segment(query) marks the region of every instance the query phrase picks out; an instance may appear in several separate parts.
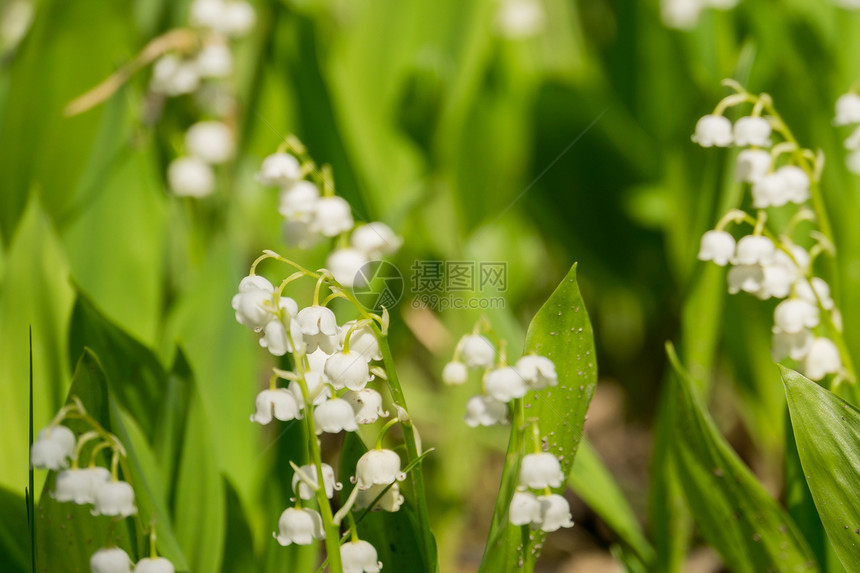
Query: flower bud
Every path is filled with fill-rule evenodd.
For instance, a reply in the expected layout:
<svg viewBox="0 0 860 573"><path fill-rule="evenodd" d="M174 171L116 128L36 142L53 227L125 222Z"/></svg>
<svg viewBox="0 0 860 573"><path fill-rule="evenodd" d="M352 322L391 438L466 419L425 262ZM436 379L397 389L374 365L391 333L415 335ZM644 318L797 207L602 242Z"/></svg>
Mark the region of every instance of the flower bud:
<svg viewBox="0 0 860 573"><path fill-rule="evenodd" d="M446 364L442 372L442 379L445 384L453 386L461 385L467 381L468 377L468 371L466 365L458 361L453 361Z"/></svg>

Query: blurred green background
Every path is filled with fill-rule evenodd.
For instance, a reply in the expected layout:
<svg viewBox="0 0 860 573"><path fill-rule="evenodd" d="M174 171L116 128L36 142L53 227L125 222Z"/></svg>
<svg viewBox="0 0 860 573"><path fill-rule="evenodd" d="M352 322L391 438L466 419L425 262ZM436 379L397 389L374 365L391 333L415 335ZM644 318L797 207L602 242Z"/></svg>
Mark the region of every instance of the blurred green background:
<svg viewBox="0 0 860 573"><path fill-rule="evenodd" d="M860 15L819 0L744 0L732 11L706 10L690 32L664 27L657 0L544 0L545 23L534 35L514 39L499 33L497 0L254 1L258 22L252 35L237 42L236 92L240 103L239 158L221 174L217 195L200 201L173 197L163 176L186 127L196 119L194 108L182 99L171 100L157 124L146 122L142 108L149 72L141 72L104 104L75 118L63 117L62 107L134 57L151 38L186 22L187 2L162 0L38 1L19 42L5 34L0 74L0 475L4 499L20 518L27 479L28 385L28 326L33 331L34 425L42 427L64 401L82 346L96 344L81 333L81 315L96 311L154 356L166 373L185 360L196 381L189 410L200 461L160 448L157 429L140 420L161 474L178 535L194 571L238 571L249 562L274 572L297 552L277 547L269 537L286 497L284 445L270 449L278 435L246 421L270 363L249 333L235 322L229 300L256 254L269 247L319 268L328 251L293 252L282 245L276 191L257 185L254 172L289 132L299 136L317 161L332 164L338 192L351 202L359 219L385 221L406 240L394 261L406 275L415 260L506 261L509 269L506 307L486 313L517 355L529 320L573 262L595 330L601 380L586 431L648 533L650 485L661 480L660 465L650 467L651 439L665 366L663 341L680 339L694 372L716 381L711 410L729 440L777 498L782 494L783 391L768 353L771 305L726 295L721 271L696 262L699 236L742 197L731 177L730 151L702 150L689 141L695 122L725 95L720 80L733 76L753 91L768 91L804 146L823 149L829 161L822 181L840 247L838 295L852 352L860 357L860 331L852 319L860 314L860 184L842 168L844 132L832 126L833 103L860 75ZM439 449L426 463L442 571L473 571L480 560L502 464L505 430L469 430L462 422L463 405L475 388L442 388L439 375L458 338L480 315L470 311L414 311L405 300L393 314L393 337L402 380L425 444ZM551 536L544 550L545 570L603 571L617 537L591 508L574 503L575 529ZM199 508L181 507L183 464L212 476L211 532L225 539L208 555L189 555ZM718 571L719 559L705 550L688 565ZM21 534L4 515L1 535L17 540ZM118 368L132 385L147 376ZM0 2L5 21L17 0ZM253 538L241 552L230 544Z"/></svg>

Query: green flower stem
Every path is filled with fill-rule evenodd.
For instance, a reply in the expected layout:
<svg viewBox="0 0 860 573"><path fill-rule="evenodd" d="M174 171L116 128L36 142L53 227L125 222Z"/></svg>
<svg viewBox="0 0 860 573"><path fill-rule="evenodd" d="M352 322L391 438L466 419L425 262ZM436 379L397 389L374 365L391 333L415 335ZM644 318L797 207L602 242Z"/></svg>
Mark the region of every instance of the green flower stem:
<svg viewBox="0 0 860 573"><path fill-rule="evenodd" d="M339 527L334 523L331 507L325 491L321 452L316 433L313 415L313 404L308 391L302 360L297 360L298 380L305 406L305 421L308 437L310 457L315 466L317 474L317 488L315 492L324 526L326 551L330 565L329 573L342 573L342 566L340 552L340 534Z"/></svg>
<svg viewBox="0 0 860 573"><path fill-rule="evenodd" d="M429 516L422 467L418 464L414 469L411 481L413 488L413 495L416 506L425 555L430 561L434 561L435 545L432 538L429 521ZM388 376L388 384L395 404L408 411L404 395L397 374L387 336L384 336L376 324L371 324L379 342L385 370ZM411 420L400 421L406 447L408 464L419 458L418 447L414 430Z"/></svg>

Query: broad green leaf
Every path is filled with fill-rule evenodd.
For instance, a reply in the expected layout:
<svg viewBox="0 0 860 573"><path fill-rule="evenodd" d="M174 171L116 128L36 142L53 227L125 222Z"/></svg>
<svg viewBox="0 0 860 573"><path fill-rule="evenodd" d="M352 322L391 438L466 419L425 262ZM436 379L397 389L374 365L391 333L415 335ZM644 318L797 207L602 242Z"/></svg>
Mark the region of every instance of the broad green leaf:
<svg viewBox="0 0 860 573"><path fill-rule="evenodd" d="M857 485L860 472L860 411L831 392L793 371L780 367L785 388L790 416L800 460L807 483L827 534L846 570L853 571L860 569L860 490Z"/></svg>
<svg viewBox="0 0 860 573"><path fill-rule="evenodd" d="M29 393L27 380L29 375L28 329L32 328L32 340L34 399L34 425L37 429L46 424L64 401L70 377L66 365L66 326L73 302L73 291L67 281L68 271L66 260L50 222L44 212L38 197L34 194L7 252L5 273L0 288L0 399L0 418L3 428L3 445L0 449L0 484L15 492L23 492L28 482L28 413ZM41 486L41 481L36 481L37 491Z"/></svg>
<svg viewBox="0 0 860 573"><path fill-rule="evenodd" d="M105 317L88 296L80 292L75 304L69 329L69 356L78 356L86 348L90 348L98 357L105 371L112 395L124 409L129 411L143 430L148 440L152 440L159 423L167 385L167 374L154 354L125 331Z"/></svg>
<svg viewBox="0 0 860 573"><path fill-rule="evenodd" d="M694 390L694 383L682 366L672 346L667 344L667 353L676 371L677 397L676 440L674 454L678 475L694 519L705 538L721 555L727 567L733 571L755 573L772 570L785 572L816 571L817 567L810 549L786 511L773 500L720 434Z"/></svg>
<svg viewBox="0 0 860 573"><path fill-rule="evenodd" d="M370 512L357 524L359 537L371 543L376 549L385 569L418 573L436 573L432 566L423 557L421 534L416 513L407 500L397 512ZM346 500L354 488L349 479L354 474L357 461L368 450L357 433L347 433L343 443L339 471L339 479L345 485L341 493L341 499ZM357 518L361 512L353 512Z"/></svg>
<svg viewBox="0 0 860 573"><path fill-rule="evenodd" d="M598 514L619 537L638 557L644 563L651 563L655 557L654 550L643 534L640 526L634 513L614 479L588 440L583 439L579 446L576 462L573 466L567 483L587 505Z"/></svg>
<svg viewBox="0 0 860 573"><path fill-rule="evenodd" d="M542 439L550 452L559 457L565 476L570 472L581 438L585 415L597 381L597 372L592 331L585 307L576 282L575 264L533 319L526 337L525 352L549 357L555 364L560 385L536 393L530 392L524 400L526 418L538 418ZM524 562L526 569L532 568L544 536L542 532L528 532L528 528L512 526L507 522L507 509L515 489L521 448L518 443L519 433L513 428L502 484L498 496L488 541L480 572L514 571Z"/></svg>
<svg viewBox="0 0 860 573"><path fill-rule="evenodd" d="M0 561L3 565L4 573L22 573L29 572L31 563L30 546L30 530L27 518L27 509L25 499L22 495L16 494L5 488L0 487L0 515L4 516L0 522Z"/></svg>
<svg viewBox="0 0 860 573"><path fill-rule="evenodd" d="M190 403L176 488L174 520L178 539L188 554L191 571L202 573L215 573L220 572L224 549L226 522L226 500L223 482L214 453L215 442L209 429L210 425L204 405L196 391Z"/></svg>

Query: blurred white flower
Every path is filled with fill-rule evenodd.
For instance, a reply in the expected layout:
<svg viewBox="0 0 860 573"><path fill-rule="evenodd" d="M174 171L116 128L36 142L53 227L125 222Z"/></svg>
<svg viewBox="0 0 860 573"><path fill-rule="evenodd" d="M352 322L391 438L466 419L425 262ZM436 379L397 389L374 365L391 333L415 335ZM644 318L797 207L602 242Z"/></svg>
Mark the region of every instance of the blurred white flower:
<svg viewBox="0 0 860 573"><path fill-rule="evenodd" d="M753 294L757 294L761 290L764 279L763 267L757 263L752 265L736 265L730 268L727 276L729 294L736 294L741 291Z"/></svg>
<svg viewBox="0 0 860 573"><path fill-rule="evenodd" d="M860 123L860 95L853 93L846 93L838 98L835 105L836 110L835 113L834 124L838 126L850 125L851 124Z"/></svg>
<svg viewBox="0 0 860 573"><path fill-rule="evenodd" d="M472 368L487 368L493 365L495 358L495 349L492 343L485 337L481 335L466 335L460 342L463 360L467 367Z"/></svg>
<svg viewBox="0 0 860 573"><path fill-rule="evenodd" d="M233 158L235 151L235 145L232 130L225 124L218 121L202 121L190 126L185 135L185 143L187 152L191 155L197 157L210 164L220 164L228 161Z"/></svg>
<svg viewBox="0 0 860 573"><path fill-rule="evenodd" d="M316 231L327 237L334 237L353 228L354 222L349 203L341 197L334 196L332 197L324 197L320 199L315 203L314 216L311 222L311 229Z"/></svg>
<svg viewBox="0 0 860 573"><path fill-rule="evenodd" d="M442 372L442 379L445 384L454 386L456 385L460 385L466 382L468 378L468 371L466 365L458 361L453 361L446 364Z"/></svg>
<svg viewBox="0 0 860 573"><path fill-rule="evenodd" d="M706 115L698 120L692 140L703 147L727 147L731 145L733 140L732 133L732 124L728 119L720 115Z"/></svg>
<svg viewBox="0 0 860 573"><path fill-rule="evenodd" d="M316 185L309 181L305 180L299 180L284 187L279 196L279 213L287 219L293 221L302 221L310 223L315 215L317 202L319 201L320 193Z"/></svg>
<svg viewBox="0 0 860 573"><path fill-rule="evenodd" d="M356 431L358 427L352 407L348 402L340 398L334 397L323 402L314 409L314 417L316 424L316 434L331 433L335 434L344 431L350 432Z"/></svg>
<svg viewBox="0 0 860 573"><path fill-rule="evenodd" d="M683 30L691 30L696 26L703 7L701 0L661 0L661 17L662 21L666 27Z"/></svg>
<svg viewBox="0 0 860 573"><path fill-rule="evenodd" d="M496 18L497 28L502 36L513 39L524 38L534 36L541 32L545 26L546 16L543 4L538 0L502 0L499 7Z"/></svg>
<svg viewBox="0 0 860 573"><path fill-rule="evenodd" d="M345 400L352 406L358 424L370 424L375 422L380 417L386 417L390 414L383 409L383 400L381 395L377 391L370 388L365 388L358 391L348 391L341 397Z"/></svg>
<svg viewBox="0 0 860 573"><path fill-rule="evenodd" d="M135 498L134 490L130 484L124 481L108 481L110 482L96 484L94 488L94 507L91 513L95 515L118 516L127 517L136 513Z"/></svg>
<svg viewBox="0 0 860 573"><path fill-rule="evenodd" d="M90 558L90 568L92 573L131 573L131 559L125 551L117 547L111 548L102 548L96 551Z"/></svg>
<svg viewBox="0 0 860 573"><path fill-rule="evenodd" d="M172 563L167 559L163 557L156 557L154 558L143 558L134 566L134 573L175 573L175 569Z"/></svg>
<svg viewBox="0 0 860 573"><path fill-rule="evenodd" d="M736 160L735 177L737 181L749 183L755 183L765 177L769 171L772 160L771 155L768 151L761 149L744 149L739 152Z"/></svg>
<svg viewBox="0 0 860 573"><path fill-rule="evenodd" d="M757 264L766 265L772 262L776 250L773 241L768 237L752 235L741 237L737 244L734 263L740 265L753 265Z"/></svg>
<svg viewBox="0 0 860 573"><path fill-rule="evenodd" d="M725 266L733 257L735 252L736 244L735 240L732 235L725 231L710 230L702 235L698 259L704 261L712 261L721 266Z"/></svg>
<svg viewBox="0 0 860 573"><path fill-rule="evenodd" d="M292 155L282 152L278 152L268 156L263 160L260 170L257 174L257 179L262 185L281 186L288 186L299 182L301 175L301 167L299 161Z"/></svg>
<svg viewBox="0 0 860 573"><path fill-rule="evenodd" d="M788 357L794 360L801 360L807 355L811 347L813 340L812 334L808 329L804 329L795 333L776 332L773 336L771 354L774 361L778 362Z"/></svg>
<svg viewBox="0 0 860 573"><path fill-rule="evenodd" d="M527 491L517 490L513 496L509 508L509 522L516 526L527 525L536 522L540 519L540 505L536 497L533 493Z"/></svg>
<svg viewBox="0 0 860 573"><path fill-rule="evenodd" d="M749 146L766 147L770 146L770 141L771 127L768 121L761 117L746 116L738 119L733 126L733 137L735 145L742 146Z"/></svg>
<svg viewBox="0 0 860 573"><path fill-rule="evenodd" d="M351 234L350 241L352 247L362 252L370 259L377 259L385 255L393 253L399 249L402 244L402 239L396 235L390 227L384 223L380 222L372 222L367 224L356 227Z"/></svg>
<svg viewBox="0 0 860 573"><path fill-rule="evenodd" d="M110 480L111 475L109 471L102 467L95 466L83 469L75 468L61 471L57 474L53 498L59 502L66 502L71 501L77 504L94 504L94 493L97 488Z"/></svg>
<svg viewBox="0 0 860 573"><path fill-rule="evenodd" d="M569 504L565 498L557 494L537 496L539 507L539 524L540 529L546 532L552 532L564 527L573 527L572 515L571 514Z"/></svg>
<svg viewBox="0 0 860 573"><path fill-rule="evenodd" d="M179 196L185 196L198 198L208 196L215 190L215 175L211 166L203 160L196 157L187 156L174 159L169 165L167 173L169 186L173 193Z"/></svg>
<svg viewBox="0 0 860 573"><path fill-rule="evenodd" d="M519 482L521 486L535 489L543 489L547 487L560 487L564 479L564 475L561 469L558 459L554 454L546 452L536 453L524 455L521 465L519 477Z"/></svg>
<svg viewBox="0 0 860 573"><path fill-rule="evenodd" d="M153 92L173 97L194 92L200 85L201 78L197 60L185 59L173 54L167 54L160 57L153 65L153 69L149 87Z"/></svg>
<svg viewBox="0 0 860 573"><path fill-rule="evenodd" d="M314 488L318 487L318 478L316 466L312 464L308 464L300 467L300 471L312 482L313 488L308 484L302 481L298 473L294 473L291 486L294 493L304 500L309 500L314 499L315 493ZM343 487L341 483L336 480L333 468L328 464L322 462L323 484L325 494L330 500L333 496L335 491L340 491Z"/></svg>
<svg viewBox="0 0 860 573"><path fill-rule="evenodd" d="M785 300L778 304L774 311L774 332L782 332L790 334L798 333L807 328L815 328L819 323L819 309L815 306L807 301L799 298L794 298Z"/></svg>
<svg viewBox="0 0 860 573"><path fill-rule="evenodd" d="M196 58L197 70L201 76L209 78L223 78L229 76L233 70L233 56L231 51L227 44L222 41L213 40L206 43L201 49Z"/></svg>
<svg viewBox="0 0 860 573"><path fill-rule="evenodd" d="M470 427L485 426L490 426L507 423L508 407L506 403L497 400L489 396L481 395L470 398L466 405L465 423Z"/></svg>
<svg viewBox="0 0 860 573"><path fill-rule="evenodd" d="M326 268L330 270L337 281L345 287L350 288L356 286L362 287L366 285L366 279L359 275L359 271L370 261L364 252L353 248L341 248L331 252L327 258L326 263Z"/></svg>
<svg viewBox="0 0 860 573"><path fill-rule="evenodd" d="M388 488L376 504L373 506L372 511L378 511L397 512L405 500L400 491L399 485L395 482L389 486L381 484L375 485L367 489L359 489L354 504L353 509L358 510L366 508L388 487Z"/></svg>
<svg viewBox="0 0 860 573"><path fill-rule="evenodd" d="M812 380L818 381L824 378L828 374L836 373L841 369L842 363L839 351L837 347L833 341L827 338L817 337L812 343L803 363L804 374Z"/></svg>
<svg viewBox="0 0 860 573"><path fill-rule="evenodd" d="M32 445L30 451L30 468L47 469L56 471L68 466L68 461L74 453L76 442L75 434L68 428L62 425L44 427L37 435L37 438Z"/></svg>
<svg viewBox="0 0 860 573"><path fill-rule="evenodd" d="M515 368L524 379L532 390L538 391L551 386L557 386L558 380L555 365L551 360L543 356L533 355L527 355L520 358L517 362Z"/></svg>
<svg viewBox="0 0 860 573"><path fill-rule="evenodd" d="M484 378L484 382L486 393L493 398L501 402L509 402L514 399L523 397L528 392L529 387L521 374L514 367L503 367L488 372Z"/></svg>

